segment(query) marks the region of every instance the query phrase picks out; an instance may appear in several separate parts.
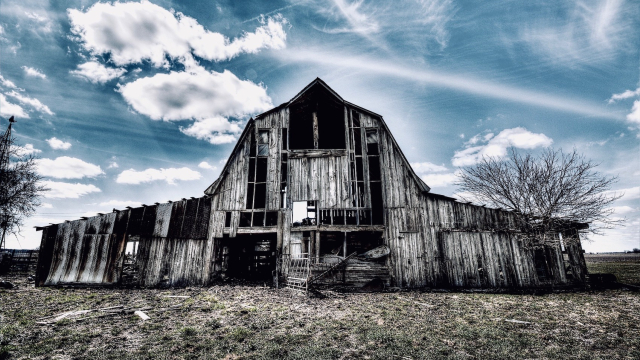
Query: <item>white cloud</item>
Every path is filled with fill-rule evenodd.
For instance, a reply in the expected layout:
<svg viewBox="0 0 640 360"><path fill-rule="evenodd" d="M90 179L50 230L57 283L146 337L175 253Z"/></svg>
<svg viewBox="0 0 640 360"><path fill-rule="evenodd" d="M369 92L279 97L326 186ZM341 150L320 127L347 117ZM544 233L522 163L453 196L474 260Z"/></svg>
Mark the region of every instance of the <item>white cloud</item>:
<svg viewBox="0 0 640 360"><path fill-rule="evenodd" d="M417 0L418 3L422 10L419 16L419 21L428 27L431 34L441 47L445 47L449 39L449 34L446 28L447 23L452 19L456 12L456 9L452 0Z"/></svg>
<svg viewBox="0 0 640 360"><path fill-rule="evenodd" d="M458 176L457 172L453 173L433 174L422 175L421 178L428 186L432 188L449 186L453 184L458 180Z"/></svg>
<svg viewBox="0 0 640 360"><path fill-rule="evenodd" d="M628 206L617 206L611 208L614 210L614 214L620 215L629 213L636 212L638 209Z"/></svg>
<svg viewBox="0 0 640 360"><path fill-rule="evenodd" d="M575 2L569 12L568 18L556 23L554 17L549 17L546 22L533 25L523 23L524 28L521 33L521 39L529 45L532 51L536 52L554 61L571 65L577 62L597 62L610 59L616 54L616 50L625 44L625 39L632 25L622 10L623 0L606 0L588 3L583 1Z"/></svg>
<svg viewBox="0 0 640 360"><path fill-rule="evenodd" d="M346 19L350 26L350 30L343 29L332 30L328 32L340 32L351 31L362 34L370 34L378 32L380 29L378 22L370 16L364 13L360 8L363 2L362 0L349 3L344 0L333 0L336 7L344 18Z"/></svg>
<svg viewBox="0 0 640 360"><path fill-rule="evenodd" d="M412 163L410 164L413 169L416 173L423 173L440 172L444 172L449 170L443 165L438 165L428 162L423 162L421 163Z"/></svg>
<svg viewBox="0 0 640 360"><path fill-rule="evenodd" d="M128 71L126 69L118 68L108 68L101 64L96 61L90 61L79 65L77 70L70 71L71 74L81 77L93 83L98 83L102 84L113 79L118 78Z"/></svg>
<svg viewBox="0 0 640 360"><path fill-rule="evenodd" d="M21 157L24 156L32 154L36 154L42 152L41 150L37 149L36 150L32 144L25 144L25 146L22 146L12 145L12 150L14 150L16 155Z"/></svg>
<svg viewBox="0 0 640 360"><path fill-rule="evenodd" d="M640 100L636 100L633 105L632 108L631 113L628 114L626 118L629 121L636 124L640 125Z"/></svg>
<svg viewBox="0 0 640 360"><path fill-rule="evenodd" d="M55 115L49 108L49 107L43 104L37 99L26 96L19 93L13 90L5 94L12 97L16 99L22 103L30 106L34 108L38 111L45 113L49 115Z"/></svg>
<svg viewBox="0 0 640 360"><path fill-rule="evenodd" d="M404 63L400 61L384 61L377 58L358 55L354 56L347 53L333 53L327 49L299 49L281 51L275 55L284 62L294 62L319 64L343 70L348 69L359 71L364 71L407 80L418 83L428 84L466 93L475 94L487 97L505 100L584 115L591 117L600 117L612 119L621 119L621 117L608 109L594 105L587 101L578 101L558 94L554 94L501 84L478 78L470 74L455 74L418 67L414 64Z"/></svg>
<svg viewBox="0 0 640 360"><path fill-rule="evenodd" d="M608 101L609 104L611 104L618 100L622 100L635 97L640 96L640 88L635 89L637 90L627 90L622 93L618 94L613 94L609 100Z"/></svg>
<svg viewBox="0 0 640 360"><path fill-rule="evenodd" d="M502 158L507 154L507 148L512 147L524 149L534 149L540 147L547 147L554 143L552 139L541 133L539 134L533 133L521 127L502 130L498 135L486 134L481 141L477 134L467 144L467 149L456 151L452 160L453 166L468 166L478 163L484 156ZM471 146L479 141L487 142L486 144L477 146Z"/></svg>
<svg viewBox="0 0 640 360"><path fill-rule="evenodd" d="M10 116L14 116L18 118L29 118L29 116L21 106L19 105L8 102L4 94L0 94L0 115L9 117Z"/></svg>
<svg viewBox="0 0 640 360"><path fill-rule="evenodd" d="M138 207L142 206L142 203L134 201L112 200L108 201L99 203L99 206L104 207L113 207L117 209L121 209L127 207L127 206L132 207Z"/></svg>
<svg viewBox="0 0 640 360"><path fill-rule="evenodd" d="M17 89L17 86L11 81L7 79L5 79L1 74L0 77L0 84L2 84L2 86L13 89Z"/></svg>
<svg viewBox="0 0 640 360"><path fill-rule="evenodd" d="M55 160L46 158L44 159L37 159L36 161L39 174L55 178L78 179L86 177L94 177L103 173L100 166L89 163L79 159L65 156L56 158Z"/></svg>
<svg viewBox="0 0 640 360"><path fill-rule="evenodd" d="M20 67L24 70L27 76L36 77L43 79L46 79L46 75L34 68L26 66L25 66Z"/></svg>
<svg viewBox="0 0 640 360"><path fill-rule="evenodd" d="M266 110L273 106L265 88L250 81L243 81L227 70L221 73L207 71L200 68L194 72L171 72L167 74L158 74L152 77L141 78L130 83L120 86L118 90L129 104L137 111L155 120L163 120L204 119L222 116L226 117L231 116L240 117L248 114Z"/></svg>
<svg viewBox="0 0 640 360"><path fill-rule="evenodd" d="M72 145L71 143L65 142L56 138L57 137L53 137L51 138L46 140L52 149L61 150L68 150Z"/></svg>
<svg viewBox="0 0 640 360"><path fill-rule="evenodd" d="M211 165L207 162L206 161L202 161L198 166L198 167L203 169L207 169L211 170L216 169L216 167Z"/></svg>
<svg viewBox="0 0 640 360"><path fill-rule="evenodd" d="M69 183L50 181L43 181L42 184L50 190L46 191L44 195L45 198L78 198L87 194L97 192L101 192L101 190L95 186L91 184Z"/></svg>
<svg viewBox="0 0 640 360"><path fill-rule="evenodd" d="M180 131L187 135L203 140L206 140L212 144L221 144L230 143L236 140L236 135L240 133L241 129L237 123L233 123L223 117L216 117L195 121L193 124L186 128L180 127Z"/></svg>
<svg viewBox="0 0 640 360"><path fill-rule="evenodd" d="M119 166L117 162L113 161L111 161L108 166L107 168L119 168Z"/></svg>
<svg viewBox="0 0 640 360"><path fill-rule="evenodd" d="M46 208L48 209L53 208L53 205L49 203L41 203L41 207L40 205L41 208Z"/></svg>
<svg viewBox="0 0 640 360"><path fill-rule="evenodd" d="M285 47L286 34L284 27L287 22L280 16L269 18L252 33L245 33L240 37L232 40L219 33L208 31L194 19L179 12L170 11L144 0L139 3L133 2L117 3L96 3L84 12L80 10L69 9L68 14L71 24L71 30L79 39L85 49L95 55L111 53L111 60L117 65L124 65L148 60L156 67L167 65L165 55L177 60L184 58L192 52L196 55L205 59L217 61L229 59L241 53L254 53L265 48L281 49Z"/></svg>
<svg viewBox="0 0 640 360"><path fill-rule="evenodd" d="M613 190L606 192L607 195L619 195L623 194L623 196L618 200L621 201L640 199L640 186L636 186L636 187L627 188L623 189Z"/></svg>
<svg viewBox="0 0 640 360"><path fill-rule="evenodd" d="M175 184L175 181L180 180L182 181L197 180L201 178L201 174L198 172L185 167L181 168L173 168L163 169L165 168L157 169L149 168L143 171L137 171L133 169L126 170L119 174L116 180L117 183L126 184L137 184L163 180L170 184Z"/></svg>

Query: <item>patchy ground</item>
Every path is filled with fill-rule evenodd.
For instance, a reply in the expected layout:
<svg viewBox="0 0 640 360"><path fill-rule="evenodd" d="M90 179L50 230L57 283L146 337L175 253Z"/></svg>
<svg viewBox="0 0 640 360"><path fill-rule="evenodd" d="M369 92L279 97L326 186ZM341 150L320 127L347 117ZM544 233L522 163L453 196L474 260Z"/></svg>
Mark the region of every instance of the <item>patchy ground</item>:
<svg viewBox="0 0 640 360"><path fill-rule="evenodd" d="M615 254L585 254L585 257L589 273L613 273L621 283L636 285L640 285L640 253L619 253Z"/></svg>
<svg viewBox="0 0 640 360"><path fill-rule="evenodd" d="M163 290L155 289L90 289L34 288L23 276L11 279L19 285L18 289L0 290L0 358L95 358L106 359L139 358L182 359L334 359L513 358L640 359L640 293L622 290L534 295L438 292L411 292L360 294L331 294L326 298L310 298L271 288L226 285L213 287ZM131 312L141 308L152 319L144 321ZM60 314L78 310L93 310L60 318Z"/></svg>

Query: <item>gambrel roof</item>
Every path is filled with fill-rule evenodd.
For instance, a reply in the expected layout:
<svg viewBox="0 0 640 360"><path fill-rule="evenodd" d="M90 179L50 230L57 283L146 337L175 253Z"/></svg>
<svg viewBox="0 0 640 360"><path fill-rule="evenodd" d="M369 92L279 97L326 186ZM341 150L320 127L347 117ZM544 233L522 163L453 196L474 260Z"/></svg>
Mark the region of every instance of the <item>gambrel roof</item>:
<svg viewBox="0 0 640 360"><path fill-rule="evenodd" d="M256 120L262 118L274 112L290 106L303 95L316 86L320 86L345 105L360 112L368 114L376 118L380 121L380 125L390 136L398 154L400 154L403 163L406 168L410 170L410 174L423 193L430 193L430 188L414 171L396 141L381 115L345 100L327 84L321 78L316 78L290 100L282 104L256 116ZM210 196L215 193L220 182L228 172L228 168L234 155L246 138L255 121L252 117L246 125L217 180L212 183L204 192Z"/></svg>

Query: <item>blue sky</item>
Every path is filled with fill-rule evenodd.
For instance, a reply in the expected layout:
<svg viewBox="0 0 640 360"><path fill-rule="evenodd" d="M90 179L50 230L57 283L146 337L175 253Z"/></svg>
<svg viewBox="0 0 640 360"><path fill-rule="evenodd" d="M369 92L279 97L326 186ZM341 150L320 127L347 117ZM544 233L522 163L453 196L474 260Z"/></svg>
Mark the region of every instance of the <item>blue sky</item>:
<svg viewBox="0 0 640 360"><path fill-rule="evenodd" d="M455 195L455 170L475 162L484 155L502 156L510 146L535 153L547 147L577 150L600 164L601 173L620 178L614 188L625 195L615 203L616 216L627 218L626 226L611 230L584 245L587 251L620 251L640 246L640 8L637 2L618 0L590 1L495 1L489 2L441 0L387 1L152 1L103 3L92 1L3 1L0 5L0 106L3 129L12 114L18 121L13 130L20 144L40 157L39 169L51 189L37 215L29 220L21 238L8 238L8 247L31 248L39 245L39 234L32 227L121 208L200 195L216 178L248 118L290 99L317 76L323 79L344 98L383 116L410 162L435 193Z"/></svg>

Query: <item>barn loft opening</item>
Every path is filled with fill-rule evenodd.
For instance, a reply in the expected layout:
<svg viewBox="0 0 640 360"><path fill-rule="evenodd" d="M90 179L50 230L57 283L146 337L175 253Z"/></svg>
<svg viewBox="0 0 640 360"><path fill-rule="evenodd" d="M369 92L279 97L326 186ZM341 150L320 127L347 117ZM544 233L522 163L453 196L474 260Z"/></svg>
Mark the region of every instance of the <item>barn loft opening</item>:
<svg viewBox="0 0 640 360"><path fill-rule="evenodd" d="M343 102L332 94L322 85L318 83L308 90L290 106L289 139L289 150L315 149L345 149L345 123L344 106Z"/></svg>

